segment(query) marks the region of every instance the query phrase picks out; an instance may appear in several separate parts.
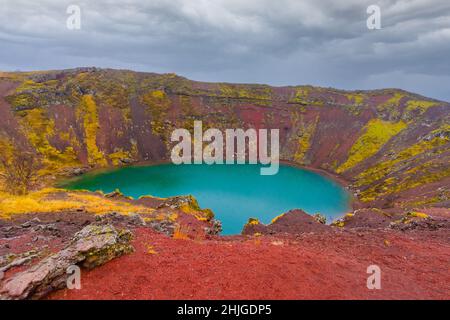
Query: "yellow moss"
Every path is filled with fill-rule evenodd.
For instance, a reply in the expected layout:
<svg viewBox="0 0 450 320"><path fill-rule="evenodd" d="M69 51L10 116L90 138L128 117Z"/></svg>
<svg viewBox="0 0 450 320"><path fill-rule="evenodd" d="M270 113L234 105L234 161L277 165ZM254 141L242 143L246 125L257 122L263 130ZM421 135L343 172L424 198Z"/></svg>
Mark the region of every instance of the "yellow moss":
<svg viewBox="0 0 450 320"><path fill-rule="evenodd" d="M70 134L69 132L60 132L59 135L60 139L66 142L70 142L71 139Z"/></svg>
<svg viewBox="0 0 450 320"><path fill-rule="evenodd" d="M395 93L393 97L392 97L383 104L385 105L393 106L397 106L399 105L401 100L404 96L403 94L396 92L398 93Z"/></svg>
<svg viewBox="0 0 450 320"><path fill-rule="evenodd" d="M156 98L157 99L164 99L166 96L164 92L160 90L156 90L151 92L152 97Z"/></svg>
<svg viewBox="0 0 450 320"><path fill-rule="evenodd" d="M143 218L145 222L153 221L157 220L158 221L162 221L166 220L172 222L176 222L179 216L177 213L171 212L161 212L155 211L159 213L153 215L150 217L145 217Z"/></svg>
<svg viewBox="0 0 450 320"><path fill-rule="evenodd" d="M359 93L350 93L346 94L347 99L353 103L354 104L359 105L363 104L365 98L363 94Z"/></svg>
<svg viewBox="0 0 450 320"><path fill-rule="evenodd" d="M55 80L51 80L44 82L36 82L30 79L28 79L24 81L16 88L16 92L28 91L29 90L34 90L46 87L53 87L57 85L59 81Z"/></svg>
<svg viewBox="0 0 450 320"><path fill-rule="evenodd" d="M376 184L365 190L360 194L360 200L367 202L372 201L379 197L385 196L389 194L397 193L406 190L413 189L422 185L436 182L446 178L450 176L450 168L442 169L442 166L438 164L436 165L431 161L420 165L420 169L417 170L421 172L421 176L410 175L406 174L401 181L399 181L389 187L386 187L383 181L378 184Z"/></svg>
<svg viewBox="0 0 450 320"><path fill-rule="evenodd" d="M157 254L157 253L154 248L153 245L147 245L147 253L150 254Z"/></svg>
<svg viewBox="0 0 450 320"><path fill-rule="evenodd" d="M124 159L128 159L132 158L132 157L131 153L127 151L123 151L123 149L119 148L116 152L109 154L108 157L110 160L112 164L116 166L121 164L122 162L120 161Z"/></svg>
<svg viewBox="0 0 450 320"><path fill-rule="evenodd" d="M73 166L77 165L79 161L73 148L69 147L63 150L59 150L50 144L49 139L55 135L55 125L54 120L49 118L45 110L38 108L25 111L21 114L20 122L24 133L37 152L43 156L43 163L44 167L41 173L46 172L52 172L64 167Z"/></svg>
<svg viewBox="0 0 450 320"><path fill-rule="evenodd" d="M364 128L362 134L351 148L348 159L336 171L337 173L341 173L353 167L359 163L376 154L384 144L388 142L393 137L403 130L407 125L402 121L395 123L388 122L377 119L372 119Z"/></svg>
<svg viewBox="0 0 450 320"><path fill-rule="evenodd" d="M422 174L418 177L416 176L406 175L403 180L394 186L388 193L399 192L408 189L410 189L426 184L432 183L446 178L450 176L450 167L444 168L439 164L436 164L430 161L421 165L420 171Z"/></svg>
<svg viewBox="0 0 450 320"><path fill-rule="evenodd" d="M300 163L305 163L305 156L307 152L310 148L311 142L311 140L314 134L318 121L319 117L317 116L314 122L308 125L304 125L303 121L301 116L301 126L300 130L301 130L300 136L298 140L298 147L294 155L294 161Z"/></svg>
<svg viewBox="0 0 450 320"><path fill-rule="evenodd" d="M16 91L20 92L20 91L36 89L43 87L41 83L37 83L32 80L26 80L18 87L17 87Z"/></svg>
<svg viewBox="0 0 450 320"><path fill-rule="evenodd" d="M332 221L331 226L333 226L341 228L345 226L345 222L342 220L338 220L333 222Z"/></svg>
<svg viewBox="0 0 450 320"><path fill-rule="evenodd" d="M267 86L249 87L245 85L220 84L219 84L220 93L219 95L223 97L232 98L248 99L261 100L271 100L271 88Z"/></svg>
<svg viewBox="0 0 450 320"><path fill-rule="evenodd" d="M303 87L305 88L297 88L296 93L295 91L295 96L293 100L294 102L298 102L303 104L307 104L308 103L310 91L309 88Z"/></svg>
<svg viewBox="0 0 450 320"><path fill-rule="evenodd" d="M426 214L421 212L412 211L414 212L410 212L409 211L408 216L413 217L415 217L425 219L430 217Z"/></svg>
<svg viewBox="0 0 450 320"><path fill-rule="evenodd" d="M58 200L50 201L42 201L31 197L25 198L10 197L0 200L0 217L4 218L8 218L13 215L26 213L33 212L59 212L65 210L73 210L78 208L79 204L75 202L63 201Z"/></svg>
<svg viewBox="0 0 450 320"><path fill-rule="evenodd" d="M182 225L178 225L175 229L172 237L175 239L184 240L190 239L188 235L190 230L189 227Z"/></svg>
<svg viewBox="0 0 450 320"><path fill-rule="evenodd" d="M233 97L234 93L234 91L230 86L223 84L221 84L220 87L221 95L228 97Z"/></svg>
<svg viewBox="0 0 450 320"><path fill-rule="evenodd" d="M88 161L90 165L106 166L107 162L103 153L99 149L97 145L97 132L99 127L99 123L97 107L93 98L92 95L83 95L78 111L78 116L82 118L84 127L85 141L88 157Z"/></svg>
<svg viewBox="0 0 450 320"><path fill-rule="evenodd" d="M300 110L305 111L305 106L309 105L310 106L322 106L324 105L324 101L322 99L318 99L311 96L312 88L313 87L306 86L304 87L297 87L293 96L290 100L289 98L289 103L294 103L302 105L300 109Z"/></svg>
<svg viewBox="0 0 450 320"><path fill-rule="evenodd" d="M430 196L426 196L418 199L421 199L419 200L407 201L407 205L410 207L421 207L428 206L428 205L442 201L442 199L438 196L433 196L435 197Z"/></svg>
<svg viewBox="0 0 450 320"><path fill-rule="evenodd" d="M401 100L405 97L405 95L400 93L396 92L392 97L385 102L377 106L377 110L381 112L388 111L391 116L395 118L399 116L400 114L400 109L398 108L400 105Z"/></svg>
<svg viewBox="0 0 450 320"><path fill-rule="evenodd" d="M25 112L22 118L24 129L27 131L27 135L30 141L35 147L37 151L44 155L49 155L52 153L57 153L56 149L49 145L48 139L54 135L54 121L49 119L45 111L41 109L36 108Z"/></svg>
<svg viewBox="0 0 450 320"><path fill-rule="evenodd" d="M423 114L425 111L431 107L435 106L438 104L436 102L419 100L411 100L407 102L407 105L405 111L406 114L409 114L418 110L419 114Z"/></svg>
<svg viewBox="0 0 450 320"><path fill-rule="evenodd" d="M391 160L380 162L374 166L367 169L363 172L358 175L357 178L356 186L360 186L367 185L384 177L390 172L394 169L396 164L403 163L416 156L424 153L448 143L450 141L446 138L436 137L429 141L425 140L421 141L406 148L395 154ZM416 172L418 167L415 167L410 170L410 174ZM440 129L432 131L439 131Z"/></svg>
<svg viewBox="0 0 450 320"><path fill-rule="evenodd" d="M9 219L12 215L28 213L56 213L64 211L74 211L75 215L77 209L83 209L87 212L93 214L103 214L111 212L117 212L125 215L131 212L141 214L147 214L152 213L154 209L132 204L126 201L116 200L106 198L99 194L95 194L79 191L67 191L59 189L47 188L22 196L15 196L5 193L0 193L0 217Z"/></svg>
<svg viewBox="0 0 450 320"><path fill-rule="evenodd" d="M170 106L170 100L164 92L160 90L154 90L156 91L151 91L143 95L141 99L143 104L144 104L148 107L147 110L151 115L152 119L151 123L152 127L152 130L154 134L162 135L164 132L164 120L166 119L167 111Z"/></svg>
<svg viewBox="0 0 450 320"><path fill-rule="evenodd" d="M178 214L176 213L171 213L170 215L169 213L168 219L169 221L174 222L178 219Z"/></svg>
<svg viewBox="0 0 450 320"><path fill-rule="evenodd" d="M283 214L281 214L277 216L271 220L271 224L275 223L275 222L281 218L281 217L285 215Z"/></svg>
<svg viewBox="0 0 450 320"><path fill-rule="evenodd" d="M260 223L258 219L254 218L249 218L248 223L246 224L251 225L259 225Z"/></svg>
<svg viewBox="0 0 450 320"><path fill-rule="evenodd" d="M178 208L182 211L187 214L195 214L197 211L197 209L192 207L189 203L185 203L183 204Z"/></svg>
<svg viewBox="0 0 450 320"><path fill-rule="evenodd" d="M182 204L179 208L181 211L187 214L194 216L197 220L202 221L209 221L213 216L213 212L209 209L201 209L196 202L194 203L189 203L187 202Z"/></svg>

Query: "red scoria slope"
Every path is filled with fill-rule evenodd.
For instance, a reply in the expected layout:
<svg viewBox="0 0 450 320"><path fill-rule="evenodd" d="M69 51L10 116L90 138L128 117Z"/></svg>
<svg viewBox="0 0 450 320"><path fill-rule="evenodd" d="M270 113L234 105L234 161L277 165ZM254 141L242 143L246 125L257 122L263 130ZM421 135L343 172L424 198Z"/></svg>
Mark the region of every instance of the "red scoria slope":
<svg viewBox="0 0 450 320"><path fill-rule="evenodd" d="M335 231L321 234L311 233L295 236L276 236L220 238L213 240L175 240L146 228L136 229L134 243L135 253L114 260L96 269L82 273L82 290L64 290L53 293L48 299L312 299L448 299L450 295L450 241L443 231L427 231L403 233L384 230ZM368 290L366 285L367 277L367 267L373 263L381 267L381 290Z"/></svg>

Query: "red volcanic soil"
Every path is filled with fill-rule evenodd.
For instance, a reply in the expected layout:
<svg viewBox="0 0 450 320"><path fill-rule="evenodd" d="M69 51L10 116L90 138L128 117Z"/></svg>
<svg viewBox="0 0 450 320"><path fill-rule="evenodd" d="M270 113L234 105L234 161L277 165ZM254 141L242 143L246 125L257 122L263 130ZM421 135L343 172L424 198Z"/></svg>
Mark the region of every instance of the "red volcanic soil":
<svg viewBox="0 0 450 320"><path fill-rule="evenodd" d="M48 299L450 299L450 242L447 235L448 230L397 232L390 230L338 230L321 233L307 233L295 236L227 237L218 237L212 240L176 240L147 228L137 228L135 232L134 246L136 250L133 254L121 257L93 270L82 272L82 290L61 290L50 295ZM381 268L381 290L371 290L367 289L367 267L374 264Z"/></svg>

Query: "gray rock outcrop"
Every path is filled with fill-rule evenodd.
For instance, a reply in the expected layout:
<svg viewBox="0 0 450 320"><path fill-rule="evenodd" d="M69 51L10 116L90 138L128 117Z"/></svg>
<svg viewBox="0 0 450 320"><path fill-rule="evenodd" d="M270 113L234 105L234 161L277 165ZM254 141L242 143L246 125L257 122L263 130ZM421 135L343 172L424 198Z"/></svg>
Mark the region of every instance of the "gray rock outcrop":
<svg viewBox="0 0 450 320"><path fill-rule="evenodd" d="M0 300L6 300L29 299L39 299L54 290L64 288L68 277L67 270L70 266L77 265L89 269L94 268L124 254L134 251L130 243L132 236L131 232L127 230L118 231L111 225L97 225L91 224L76 233L67 247L59 252L48 257L26 270L20 273L14 275L10 278L6 279L0 288Z"/></svg>

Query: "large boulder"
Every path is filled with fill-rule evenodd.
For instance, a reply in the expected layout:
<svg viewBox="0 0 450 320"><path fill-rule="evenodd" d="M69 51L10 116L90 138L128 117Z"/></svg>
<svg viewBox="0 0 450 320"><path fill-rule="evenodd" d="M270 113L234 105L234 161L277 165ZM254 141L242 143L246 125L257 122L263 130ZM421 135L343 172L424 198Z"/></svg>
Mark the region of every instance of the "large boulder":
<svg viewBox="0 0 450 320"><path fill-rule="evenodd" d="M25 271L17 274L6 280L0 288L0 299L6 300L19 299L37 299L42 297L54 290L66 287L67 274L67 270L70 266L77 265L89 269L94 268L124 254L134 251L130 243L132 236L131 232L127 230L118 231L111 225L96 225L90 224L75 234L69 245L61 251L46 258L37 264Z"/></svg>

